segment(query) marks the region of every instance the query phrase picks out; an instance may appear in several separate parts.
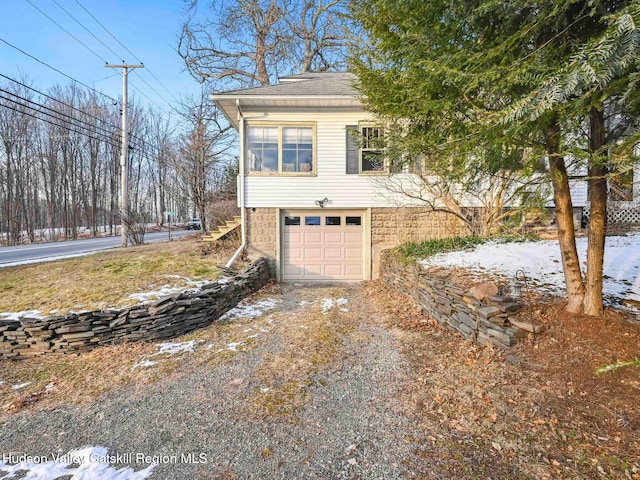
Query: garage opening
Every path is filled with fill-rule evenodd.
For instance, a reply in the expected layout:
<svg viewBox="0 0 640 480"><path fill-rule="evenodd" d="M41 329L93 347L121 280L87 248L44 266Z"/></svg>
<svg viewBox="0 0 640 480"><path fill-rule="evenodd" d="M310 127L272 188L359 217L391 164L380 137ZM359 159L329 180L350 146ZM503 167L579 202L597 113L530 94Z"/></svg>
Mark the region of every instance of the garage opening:
<svg viewBox="0 0 640 480"><path fill-rule="evenodd" d="M285 211L281 222L282 228L282 280L321 281L360 280L365 279L364 211L311 210L313 211Z"/></svg>

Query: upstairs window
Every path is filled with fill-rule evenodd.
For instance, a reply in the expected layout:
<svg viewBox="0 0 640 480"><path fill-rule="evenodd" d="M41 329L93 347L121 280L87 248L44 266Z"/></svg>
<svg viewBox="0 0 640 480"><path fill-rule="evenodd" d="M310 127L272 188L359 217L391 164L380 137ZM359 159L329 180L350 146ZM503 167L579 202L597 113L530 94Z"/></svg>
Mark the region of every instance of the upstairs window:
<svg viewBox="0 0 640 480"><path fill-rule="evenodd" d="M247 127L247 172L274 173L305 173L310 174L314 172L314 126L290 126L252 125Z"/></svg>
<svg viewBox="0 0 640 480"><path fill-rule="evenodd" d="M362 141L362 145L360 149L361 172L383 172L385 167L384 164L383 152L380 144L382 136L382 128L375 126L362 126L361 129Z"/></svg>

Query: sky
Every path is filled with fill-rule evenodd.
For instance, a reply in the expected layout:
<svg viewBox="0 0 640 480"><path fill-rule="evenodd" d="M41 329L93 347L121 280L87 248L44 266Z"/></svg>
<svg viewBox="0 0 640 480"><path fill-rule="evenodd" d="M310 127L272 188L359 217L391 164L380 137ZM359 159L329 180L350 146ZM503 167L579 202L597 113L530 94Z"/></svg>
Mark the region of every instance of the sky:
<svg viewBox="0 0 640 480"><path fill-rule="evenodd" d="M0 17L0 38L34 56L70 76L116 99L122 93L122 70L105 68L103 63L144 63L145 69L136 70L130 74L129 96L168 113L173 113L172 107L177 107L179 98L200 92L200 84L187 73L176 50L183 14L183 0L2 0L2 13ZM68 84L70 80L21 53L0 41L0 73L19 80L27 78L33 87L43 91L56 84ZM128 52L82 9L82 5L133 53L135 57ZM120 56L111 52L61 9L63 8ZM60 28L53 21L60 25L97 54L92 53ZM54 20L49 19L28 2L30 2Z"/></svg>

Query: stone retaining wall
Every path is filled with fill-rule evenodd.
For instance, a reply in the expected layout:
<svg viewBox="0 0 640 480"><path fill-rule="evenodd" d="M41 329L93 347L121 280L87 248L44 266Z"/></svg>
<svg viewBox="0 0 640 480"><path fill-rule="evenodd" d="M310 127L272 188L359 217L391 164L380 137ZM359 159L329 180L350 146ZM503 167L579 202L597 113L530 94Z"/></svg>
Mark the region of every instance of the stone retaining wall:
<svg viewBox="0 0 640 480"><path fill-rule="evenodd" d="M248 296L266 284L270 279L268 263L261 257L246 270L224 284L214 283L208 284L193 292L178 293L163 297L153 302L117 310L89 311L39 319L22 317L18 320L0 320L0 358L19 359L47 353L75 353L89 350L101 345L108 345L131 341L153 341L175 337L209 325Z"/></svg>
<svg viewBox="0 0 640 480"><path fill-rule="evenodd" d="M481 301L469 293L469 285L460 281L446 269L440 268L424 269L414 261L405 265L394 250L387 250L382 255L380 278L386 285L407 296L426 313L441 324L458 332L464 337L485 345L507 347L514 345L519 339L527 336L528 332L511 324L510 318L517 322L517 312L523 307L508 297L495 295L489 296Z"/></svg>

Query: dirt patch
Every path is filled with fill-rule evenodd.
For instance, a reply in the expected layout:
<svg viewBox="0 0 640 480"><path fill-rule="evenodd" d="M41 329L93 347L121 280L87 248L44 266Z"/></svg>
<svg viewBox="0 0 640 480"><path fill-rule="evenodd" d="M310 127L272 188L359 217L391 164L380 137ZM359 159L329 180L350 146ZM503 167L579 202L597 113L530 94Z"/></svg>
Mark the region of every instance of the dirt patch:
<svg viewBox="0 0 640 480"><path fill-rule="evenodd" d="M295 414L308 400L309 390L318 380L314 378L315 374L336 361L341 353L347 335L354 330L356 317L337 309L334 300L346 296L346 288L332 287L313 291L334 303L331 308L321 310L319 304L312 309L303 309L310 300L300 300L302 305L298 304L299 310L294 317L287 313L281 313L272 317L274 324L283 324L287 326L279 330L282 349L275 354L267 356L262 364L254 371L251 379L261 385L252 396L248 398L249 413L263 418L277 416L285 417L289 420L296 420ZM317 304L317 298L312 301Z"/></svg>
<svg viewBox="0 0 640 480"><path fill-rule="evenodd" d="M427 434L424 438L415 439L417 453L424 458L421 475L429 478L640 478L640 424L640 368L624 368L602 375L596 374L596 369L609 363L640 356L640 327L618 312L608 310L604 316L596 319L566 314L561 301L532 306L537 322L547 323L549 331L504 353L468 342L429 319L375 282L367 292L394 319L393 324L399 328L396 332L415 368L414 379L405 387L405 402L408 414L415 416Z"/></svg>

